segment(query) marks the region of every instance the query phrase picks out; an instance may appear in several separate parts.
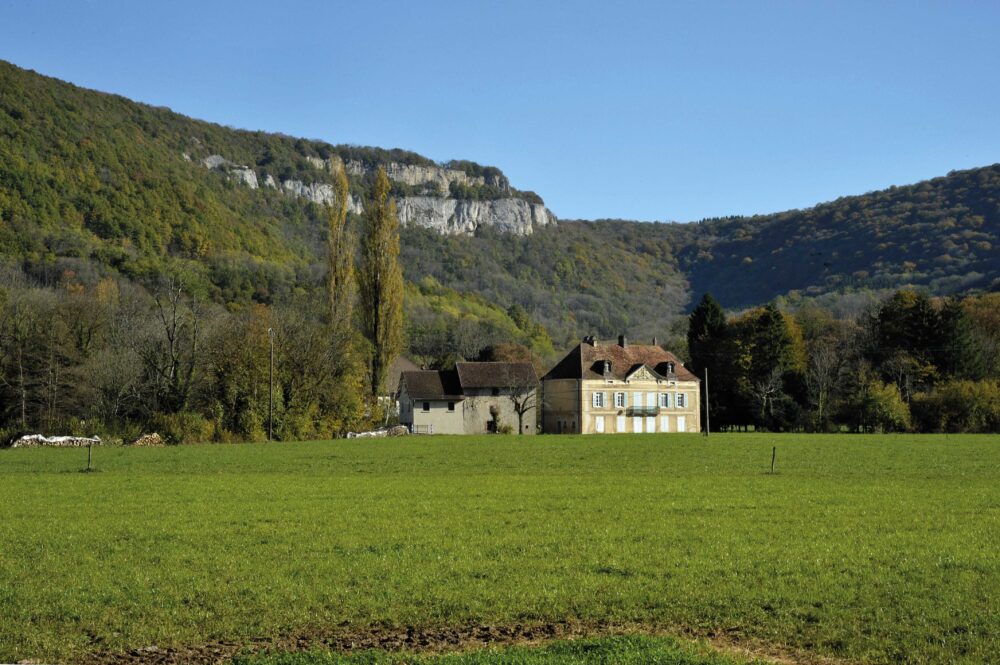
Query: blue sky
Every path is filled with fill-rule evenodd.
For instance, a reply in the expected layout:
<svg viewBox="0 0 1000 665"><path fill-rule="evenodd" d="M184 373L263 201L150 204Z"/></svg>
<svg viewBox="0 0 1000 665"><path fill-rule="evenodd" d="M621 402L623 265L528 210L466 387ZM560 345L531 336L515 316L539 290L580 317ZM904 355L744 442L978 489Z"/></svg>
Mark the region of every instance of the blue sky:
<svg viewBox="0 0 1000 665"><path fill-rule="evenodd" d="M779 211L1000 161L1000 3L996 2L554 2L294 2L193 2L0 0L0 58L45 74L224 124L345 143L412 149L437 160L462 158L502 167L517 188L536 190L559 217L690 221L712 216Z"/></svg>

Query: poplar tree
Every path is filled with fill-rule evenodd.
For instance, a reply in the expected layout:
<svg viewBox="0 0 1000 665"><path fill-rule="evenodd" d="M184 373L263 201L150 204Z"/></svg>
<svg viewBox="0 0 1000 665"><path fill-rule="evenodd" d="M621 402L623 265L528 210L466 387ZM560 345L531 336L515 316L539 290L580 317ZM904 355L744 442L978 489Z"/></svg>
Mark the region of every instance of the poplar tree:
<svg viewBox="0 0 1000 665"><path fill-rule="evenodd" d="M327 286L331 326L335 343L343 345L348 341L352 319L355 293L354 272L354 236L345 228L349 205L349 184L343 163L338 156L333 156L330 163L335 199L327 208L328 220Z"/></svg>
<svg viewBox="0 0 1000 665"><path fill-rule="evenodd" d="M360 318L362 333L369 343L369 364L370 396L374 405L383 391L389 367L402 348L402 322L403 277L398 260L400 245L395 201L389 197L390 183L384 169L380 167L377 171L371 195L366 207L366 228L361 243L361 253L358 279Z"/></svg>

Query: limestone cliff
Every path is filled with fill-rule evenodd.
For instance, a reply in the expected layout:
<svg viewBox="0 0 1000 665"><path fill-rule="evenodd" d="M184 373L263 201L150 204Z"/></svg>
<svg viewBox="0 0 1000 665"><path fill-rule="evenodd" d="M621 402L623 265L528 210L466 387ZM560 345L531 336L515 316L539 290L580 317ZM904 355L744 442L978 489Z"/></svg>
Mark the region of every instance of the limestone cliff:
<svg viewBox="0 0 1000 665"><path fill-rule="evenodd" d="M517 198L506 198L487 200L460 200L452 198L422 197L403 197L398 203L398 212L401 223L434 229L444 234L472 234L481 226L491 227L499 231L520 235L529 235L536 228L548 225L557 221L544 205L531 203Z"/></svg>
<svg viewBox="0 0 1000 665"><path fill-rule="evenodd" d="M528 236L536 228L555 223L556 218L543 204L530 202L513 194L507 178L498 172L481 176L471 175L461 170L442 167L394 163L386 164L386 172L390 179L411 187L425 186L429 195L399 197L397 204L400 223L433 229L443 234L474 234L479 227L490 227L502 232ZM201 164L207 168L224 172L233 180L253 189L263 186L279 190L290 196L300 197L321 204L328 204L335 198L332 186L326 183L308 183L298 180L277 180L269 173L260 180L253 168L231 162L220 155L211 155L201 160ZM488 199L458 199L450 196L452 182L466 186L487 185L507 196ZM374 167L358 161L349 161L344 165L350 175L364 176L370 174ZM363 203L359 197L352 195L348 210L358 214L363 213ZM325 170L329 163L311 156L308 160L318 169Z"/></svg>

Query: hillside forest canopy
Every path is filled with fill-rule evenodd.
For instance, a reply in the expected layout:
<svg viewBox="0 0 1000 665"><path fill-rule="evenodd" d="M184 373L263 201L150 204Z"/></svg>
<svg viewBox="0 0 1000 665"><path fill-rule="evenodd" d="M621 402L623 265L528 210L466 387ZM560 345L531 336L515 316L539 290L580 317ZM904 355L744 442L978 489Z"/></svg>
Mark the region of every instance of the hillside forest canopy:
<svg viewBox="0 0 1000 665"><path fill-rule="evenodd" d="M198 163L214 153L255 170L256 176L330 183L320 160L449 168L483 180L484 185L453 187L451 197L515 196L539 202L536 194L511 189L499 169L462 160L439 164L410 151L352 146L229 128L68 84L0 61L0 429L99 432L115 437L155 428L175 441L260 439L264 430L266 331L276 330L276 436L283 439L331 436L364 426L372 414L358 403L362 378L327 333L328 212L324 206L265 187L252 189ZM482 227L474 236L443 236L430 229L401 227L399 258L403 273L403 352L427 367L448 367L459 359L529 358L542 370L583 336L658 338L697 367L718 370L718 426L778 429L988 429L944 414L931 423L926 414L988 392L996 379L997 292L1000 288L1000 164L784 213L677 224L614 220L562 221L519 237ZM689 341L688 315L699 294L710 291L725 305L724 326L715 321L709 342ZM920 300L920 335L900 342L905 326L877 328L881 308L903 295ZM349 175L350 194L364 198L372 193L374 175ZM979 355L957 360L940 350L957 339ZM366 220L350 212L344 223L345 235L359 238ZM429 194L392 181L392 197ZM834 355L836 371L809 365ZM875 402L889 415L872 417Z"/></svg>

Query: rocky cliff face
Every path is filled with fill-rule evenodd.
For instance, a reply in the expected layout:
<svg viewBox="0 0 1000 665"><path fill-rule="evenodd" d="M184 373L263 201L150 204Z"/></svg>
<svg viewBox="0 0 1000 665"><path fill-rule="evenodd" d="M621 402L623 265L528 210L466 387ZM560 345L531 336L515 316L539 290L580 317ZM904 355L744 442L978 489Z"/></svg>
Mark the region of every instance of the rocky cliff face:
<svg viewBox="0 0 1000 665"><path fill-rule="evenodd" d="M488 178L480 176L471 176L462 171L444 168L394 163L390 163L386 168L386 173L390 179L412 186L417 186L429 183L436 185L441 195L447 197L450 193L450 186L452 182L463 185L489 185L497 187L503 192L510 193L510 186L507 178L502 175L494 176ZM357 161L349 161L344 165L349 174L364 175L373 171L372 167Z"/></svg>
<svg viewBox="0 0 1000 665"><path fill-rule="evenodd" d="M509 194L511 190L507 178L501 174L488 176L472 176L460 170L406 164L390 163L386 168L387 175L393 180L410 186L431 185L439 192L439 196L402 196L397 202L400 223L433 229L443 234L474 234L479 227L491 227L503 232L528 236L533 230L556 222L555 216L543 205L512 197L479 200L457 199L449 197L451 182L467 185L489 185ZM263 186L279 190L290 196L301 197L319 204L328 204L336 200L332 186L325 183L307 183L297 180L277 180L269 174L263 178ZM226 173L232 180L257 190L262 184L253 168L231 162L220 155L212 155L201 160L204 167ZM360 162L351 161L344 165L350 175L367 175L374 168ZM363 202L352 194L348 210L358 214L363 213ZM325 169L328 163L316 158L307 158L318 168Z"/></svg>
<svg viewBox="0 0 1000 665"><path fill-rule="evenodd" d="M423 197L403 197L398 203L398 212L401 223L434 229L444 234L473 234L481 226L491 227L499 231L520 235L529 235L536 228L553 224L557 220L543 205L530 203L519 198L506 198L490 200L459 200L451 198Z"/></svg>

